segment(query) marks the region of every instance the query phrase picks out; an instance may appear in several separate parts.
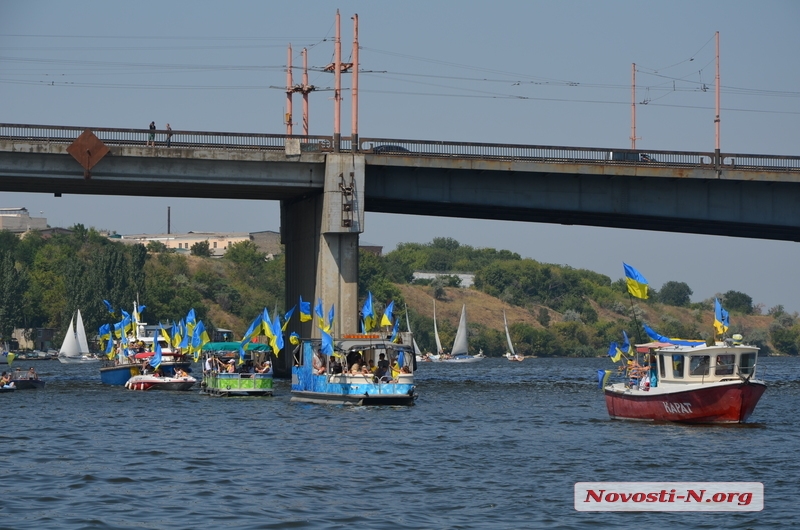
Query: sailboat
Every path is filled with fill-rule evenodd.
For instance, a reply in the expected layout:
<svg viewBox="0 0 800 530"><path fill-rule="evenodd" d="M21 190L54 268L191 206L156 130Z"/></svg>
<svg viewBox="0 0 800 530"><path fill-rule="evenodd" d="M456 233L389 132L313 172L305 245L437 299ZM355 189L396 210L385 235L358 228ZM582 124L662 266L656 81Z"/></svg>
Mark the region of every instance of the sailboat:
<svg viewBox="0 0 800 530"><path fill-rule="evenodd" d="M413 337L413 333L410 327L410 324L407 307L406 305L406 318L407 328L409 332L412 336L412 341L416 362L422 362L426 360L425 355L423 355L416 341Z"/></svg>
<svg viewBox="0 0 800 530"><path fill-rule="evenodd" d="M435 298L433 301L433 320L436 349L437 349L436 354L428 354L428 359L432 361L438 361L442 358L443 350L438 332L436 317Z"/></svg>
<svg viewBox="0 0 800 530"><path fill-rule="evenodd" d="M58 355L58 360L62 363L68 364L77 363L99 362L99 358L90 354L84 326L80 311L81 310L77 310L77 318L71 318L70 323ZM73 320L76 320L76 326L73 327Z"/></svg>
<svg viewBox="0 0 800 530"><path fill-rule="evenodd" d="M507 342L509 350L506 354L506 358L510 361L522 361L525 357L521 355L516 354L511 340L505 311L503 311L504 319L504 325Z"/></svg>
<svg viewBox="0 0 800 530"><path fill-rule="evenodd" d="M476 362L482 360L484 356L472 356L468 354L468 335L466 315L466 308L463 304L459 325L451 352L450 357L445 359L440 359L441 362L464 363Z"/></svg>

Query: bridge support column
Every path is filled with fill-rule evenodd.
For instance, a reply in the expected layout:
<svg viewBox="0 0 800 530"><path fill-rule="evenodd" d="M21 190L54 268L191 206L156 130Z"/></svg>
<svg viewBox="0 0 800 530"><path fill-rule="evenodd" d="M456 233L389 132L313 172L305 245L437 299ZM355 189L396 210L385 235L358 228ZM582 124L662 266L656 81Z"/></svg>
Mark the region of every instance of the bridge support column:
<svg viewBox="0 0 800 530"><path fill-rule="evenodd" d="M340 153L327 154L323 193L307 196L298 200L281 202L281 234L286 254L286 307L290 308L298 303L300 296L311 303L312 313L318 299L323 300L325 319L332 304L336 306L333 327L334 337L359 331L358 304L358 240L364 224L364 156ZM300 323L297 310L288 328L304 337L320 337L316 316L310 322ZM275 368L277 375L288 375L292 365L292 355L282 355ZM292 348L287 342L286 351L291 352Z"/></svg>

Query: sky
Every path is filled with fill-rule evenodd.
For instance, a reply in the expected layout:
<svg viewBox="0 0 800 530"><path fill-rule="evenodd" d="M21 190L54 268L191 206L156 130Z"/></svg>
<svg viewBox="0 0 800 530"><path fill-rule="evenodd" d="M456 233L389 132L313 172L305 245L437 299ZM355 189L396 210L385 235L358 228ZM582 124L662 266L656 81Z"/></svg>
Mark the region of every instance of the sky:
<svg viewBox="0 0 800 530"><path fill-rule="evenodd" d="M310 134L333 134L332 74L320 71L333 60L334 14L340 9L343 61L351 57L354 13L360 18L359 135L363 137L589 147L628 148L631 143L631 69L636 64L637 148L657 150L714 151L715 32L720 31L721 145L722 152L800 156L800 62L799 2L789 1L532 1L406 0L402 3L371 1L160 1L114 2L77 0L62 2L0 0L0 123L139 128L170 123L174 130L284 133L287 45L293 45L293 65L302 66L300 50L308 48L310 83L318 89L310 94ZM605 228L367 213L361 241L384 246L385 253L403 242L429 243L433 237L451 237L464 244L510 250L530 259L597 271L616 279L623 277L622 261L635 266L656 289L668 281L687 282L696 302L730 290L745 292L766 309L780 304L790 311L800 311L800 283L793 277L800 258L799 243ZM166 232L169 206L172 231L248 232L280 229L278 202L28 194L0 192L0 207L22 206L54 226L84 225L125 234ZM350 78L343 75L342 136L350 136ZM301 99L294 97L295 122L301 121Z"/></svg>

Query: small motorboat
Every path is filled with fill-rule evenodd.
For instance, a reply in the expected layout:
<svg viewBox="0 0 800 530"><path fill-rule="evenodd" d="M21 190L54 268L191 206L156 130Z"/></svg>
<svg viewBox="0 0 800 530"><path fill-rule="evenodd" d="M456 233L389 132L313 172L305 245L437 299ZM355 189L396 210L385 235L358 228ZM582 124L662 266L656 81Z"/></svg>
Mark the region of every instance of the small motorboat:
<svg viewBox="0 0 800 530"><path fill-rule="evenodd" d="M191 389L197 381L194 377L188 375L183 377L177 377L161 376L153 374L146 374L144 375L137 375L132 377L125 383L125 387L131 390L140 390L144 391L151 390L160 390L183 391Z"/></svg>

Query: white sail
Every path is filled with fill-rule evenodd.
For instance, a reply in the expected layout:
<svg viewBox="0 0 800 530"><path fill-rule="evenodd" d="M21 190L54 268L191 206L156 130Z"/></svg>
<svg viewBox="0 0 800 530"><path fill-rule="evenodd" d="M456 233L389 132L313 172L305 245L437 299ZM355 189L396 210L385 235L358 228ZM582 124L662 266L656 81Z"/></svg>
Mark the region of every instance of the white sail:
<svg viewBox="0 0 800 530"><path fill-rule="evenodd" d="M80 354L89 354L89 348L85 330L81 315L80 310L77 310L77 317L75 333L77 338L77 342L79 347Z"/></svg>
<svg viewBox="0 0 800 530"><path fill-rule="evenodd" d="M435 299L434 298L433 307L433 316L436 347L437 347L437 355L442 353L443 350L438 332L436 321Z"/></svg>
<svg viewBox="0 0 800 530"><path fill-rule="evenodd" d="M81 353L79 344L74 331L73 324L73 318L71 318L70 323L65 335L64 340L59 351L59 357L79 357Z"/></svg>
<svg viewBox="0 0 800 530"><path fill-rule="evenodd" d="M509 350L512 355L512 356L516 355L513 346L510 335L505 311L503 311L504 317L504 324L507 341Z"/></svg>
<svg viewBox="0 0 800 530"><path fill-rule="evenodd" d="M462 307L462 311L458 329L456 335L451 353L452 356L463 355L468 355L468 336L465 304Z"/></svg>
<svg viewBox="0 0 800 530"><path fill-rule="evenodd" d="M411 329L410 324L408 313L407 306L405 308L407 328L409 332L412 336L412 342L414 349L415 356L419 357L423 354L422 353L416 342L415 338L413 337L413 333Z"/></svg>

